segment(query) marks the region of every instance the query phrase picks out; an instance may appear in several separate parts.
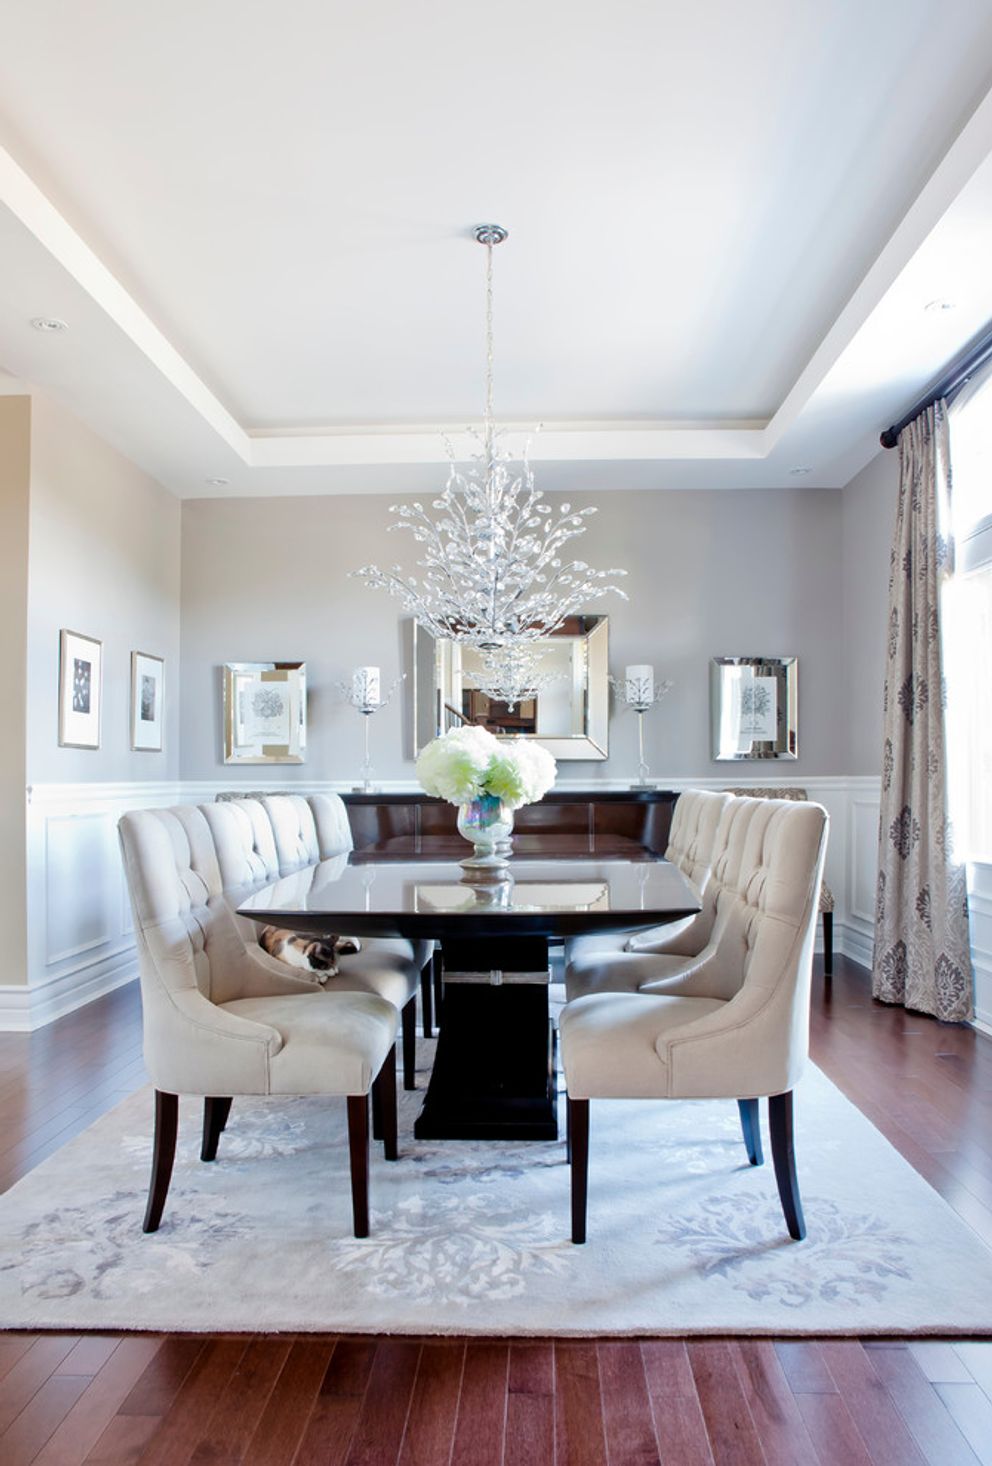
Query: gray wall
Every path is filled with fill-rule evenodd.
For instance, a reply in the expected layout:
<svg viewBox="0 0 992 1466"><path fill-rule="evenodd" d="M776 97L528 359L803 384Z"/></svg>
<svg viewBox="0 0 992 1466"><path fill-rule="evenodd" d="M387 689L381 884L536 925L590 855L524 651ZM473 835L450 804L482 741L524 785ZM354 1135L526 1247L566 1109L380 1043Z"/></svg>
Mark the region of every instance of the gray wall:
<svg viewBox="0 0 992 1466"><path fill-rule="evenodd" d="M899 475L899 451L883 450L843 489L842 498L843 632L845 655L847 745L843 772L855 776L880 774L882 738L882 702L885 665L889 562L895 522Z"/></svg>
<svg viewBox="0 0 992 1466"><path fill-rule="evenodd" d="M632 662L649 662L676 686L644 722L649 761L658 777L753 777L763 765L714 763L709 756L709 659L715 655L798 655L800 659L800 760L776 765L776 777L846 773L848 719L842 710L842 493L830 489L723 492L602 492L591 497L601 508L573 552L598 567L625 566L629 603L610 598L601 604L611 617L611 662L615 671ZM379 664L387 681L404 669L400 603L349 578L347 572L367 562L413 564L415 547L410 536L388 532L388 500L377 495L318 498L185 501L182 511L182 778L216 780L251 778L253 771L222 765L220 668L225 661L305 659L310 683L310 749L306 766L273 769L280 779L343 779L357 773L361 757L361 719L340 700L334 686L356 665ZM636 720L629 714L613 720L608 762L562 765L562 777L621 778L636 776ZM387 779L412 777L399 701L372 720L376 772Z"/></svg>
<svg viewBox="0 0 992 1466"><path fill-rule="evenodd" d="M40 393L32 396L29 578L28 783L162 780L178 778L180 505L175 498L68 412ZM68 628L103 641L103 692L101 749L94 751L58 747L59 629ZM165 657L166 713L163 753L130 750L130 654L133 649Z"/></svg>
<svg viewBox="0 0 992 1466"><path fill-rule="evenodd" d="M0 664L4 669L5 715L0 721L0 927L3 933L3 962L0 968L0 983L23 983L27 982L25 811L26 714L27 568L31 403L27 396L0 396Z"/></svg>

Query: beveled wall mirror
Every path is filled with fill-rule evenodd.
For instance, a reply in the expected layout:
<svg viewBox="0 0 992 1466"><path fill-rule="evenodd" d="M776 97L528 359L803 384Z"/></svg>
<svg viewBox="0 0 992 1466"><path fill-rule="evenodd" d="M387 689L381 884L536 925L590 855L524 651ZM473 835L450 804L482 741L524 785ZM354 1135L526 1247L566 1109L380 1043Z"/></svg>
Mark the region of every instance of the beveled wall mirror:
<svg viewBox="0 0 992 1466"><path fill-rule="evenodd" d="M603 615L580 615L569 618L560 629L538 644L541 650L539 672L546 682L536 697L512 706L492 699L473 684L473 674L481 667L480 654L473 648L447 640L436 640L425 628L413 622L412 683L415 752L419 752L432 738L465 722L482 724L497 736L535 737L557 760L602 760L608 757L608 618Z"/></svg>
<svg viewBox="0 0 992 1466"><path fill-rule="evenodd" d="M712 756L718 761L798 758L797 726L798 696L797 657L777 658L718 657L711 660L711 712Z"/></svg>

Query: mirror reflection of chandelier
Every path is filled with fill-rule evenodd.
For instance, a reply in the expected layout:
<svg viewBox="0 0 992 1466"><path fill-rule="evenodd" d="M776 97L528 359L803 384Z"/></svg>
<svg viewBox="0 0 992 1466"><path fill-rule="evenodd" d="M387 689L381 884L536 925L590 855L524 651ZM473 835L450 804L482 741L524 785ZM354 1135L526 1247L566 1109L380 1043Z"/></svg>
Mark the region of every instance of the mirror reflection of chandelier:
<svg viewBox="0 0 992 1466"><path fill-rule="evenodd" d="M390 529L409 529L424 550L419 576L405 574L399 564L385 570L370 564L352 572L372 587L388 589L435 636L491 650L540 640L594 600L611 591L626 597L610 579L627 573L621 569L595 570L581 560L564 561L561 552L568 541L585 532L585 519L596 511L591 506L577 511L567 502L555 508L543 501L525 452L516 467L493 415L493 248L508 236L505 228L491 224L476 226L473 237L486 247L486 398L482 431L470 430L479 446L468 468L458 469L451 444L445 441L451 467L444 490L432 503L434 518L420 503L390 506L397 519Z"/></svg>
<svg viewBox="0 0 992 1466"><path fill-rule="evenodd" d="M493 701L506 704L511 713L518 704L538 697L543 690L565 676L563 672L541 671L541 643L518 642L480 652L481 667L477 670L466 670L465 675L477 689Z"/></svg>

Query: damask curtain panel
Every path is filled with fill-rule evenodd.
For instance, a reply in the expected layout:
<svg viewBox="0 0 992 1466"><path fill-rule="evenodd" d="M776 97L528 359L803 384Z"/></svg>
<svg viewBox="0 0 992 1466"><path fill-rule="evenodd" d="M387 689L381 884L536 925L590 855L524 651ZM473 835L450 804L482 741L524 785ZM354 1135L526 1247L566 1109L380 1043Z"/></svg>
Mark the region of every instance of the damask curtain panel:
<svg viewBox="0 0 992 1466"><path fill-rule="evenodd" d="M973 988L965 868L954 860L948 811L944 674L940 632L940 590L953 568L953 543L950 532L951 475L946 407L942 401L920 414L899 436L900 482L896 528L890 565L887 663L884 696L884 747L873 978L874 997L950 1021L964 1021L973 1016Z"/></svg>

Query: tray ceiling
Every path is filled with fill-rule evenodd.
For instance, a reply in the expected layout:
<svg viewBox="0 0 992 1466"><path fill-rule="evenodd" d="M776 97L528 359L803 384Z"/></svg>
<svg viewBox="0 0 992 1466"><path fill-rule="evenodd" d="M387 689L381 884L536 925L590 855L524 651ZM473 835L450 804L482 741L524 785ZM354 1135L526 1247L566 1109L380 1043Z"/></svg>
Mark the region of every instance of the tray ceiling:
<svg viewBox="0 0 992 1466"><path fill-rule="evenodd" d="M486 13L446 0L418 6L175 0L166 7L39 0L0 6L0 365L52 390L179 494L402 490L436 483L441 429L457 430L482 412L483 251L469 237L472 224L492 217L511 231L496 257L496 409L505 422L545 425L534 451L555 485L730 487L786 483L843 484L873 453L878 433L992 314L992 97L992 10L977 0L945 0L938 25L926 0L688 5L506 2ZM33 316L62 316L71 329L47 337L30 329ZM953 300L954 310L924 310L933 299Z"/></svg>

